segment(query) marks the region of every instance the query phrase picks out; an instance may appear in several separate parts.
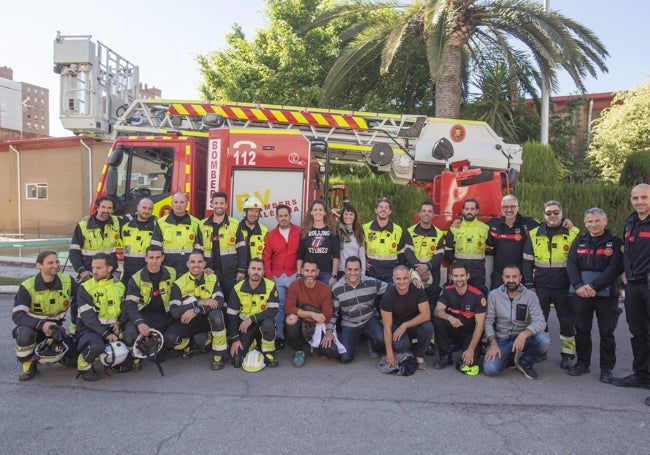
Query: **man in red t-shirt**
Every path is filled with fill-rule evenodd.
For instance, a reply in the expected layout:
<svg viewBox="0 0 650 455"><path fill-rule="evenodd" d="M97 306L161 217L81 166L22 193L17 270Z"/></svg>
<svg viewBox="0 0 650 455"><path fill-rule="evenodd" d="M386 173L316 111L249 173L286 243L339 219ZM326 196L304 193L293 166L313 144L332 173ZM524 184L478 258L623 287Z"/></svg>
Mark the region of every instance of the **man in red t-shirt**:
<svg viewBox="0 0 650 455"><path fill-rule="evenodd" d="M286 342L295 352L293 363L295 367L302 367L304 363L304 343L312 340L317 324L327 324L332 317L333 311L331 289L325 284L317 280L319 270L316 262L307 258L302 264L302 277L291 283L287 291L285 303L286 323L285 330ZM332 328L327 328L326 333L322 338L319 349L320 353L332 359L338 355L338 350L334 343L334 336Z"/></svg>

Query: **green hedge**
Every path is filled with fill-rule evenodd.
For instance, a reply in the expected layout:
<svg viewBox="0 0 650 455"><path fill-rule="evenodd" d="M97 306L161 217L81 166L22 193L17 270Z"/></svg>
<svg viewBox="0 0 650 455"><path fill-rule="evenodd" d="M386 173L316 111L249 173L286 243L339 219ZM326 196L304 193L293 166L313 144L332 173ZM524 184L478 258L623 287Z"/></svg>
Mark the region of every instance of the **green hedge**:
<svg viewBox="0 0 650 455"><path fill-rule="evenodd" d="M573 184L550 185L538 184L521 184L514 192L520 202L520 213L533 217L541 221L543 217L543 204L549 200L558 200L562 204L564 216L571 219L575 225L583 231L585 230L583 220L584 211L593 207L599 207L606 211L608 218L608 225L614 234L621 236L625 220L632 210L629 200L630 188L610 184L590 183L577 183Z"/></svg>

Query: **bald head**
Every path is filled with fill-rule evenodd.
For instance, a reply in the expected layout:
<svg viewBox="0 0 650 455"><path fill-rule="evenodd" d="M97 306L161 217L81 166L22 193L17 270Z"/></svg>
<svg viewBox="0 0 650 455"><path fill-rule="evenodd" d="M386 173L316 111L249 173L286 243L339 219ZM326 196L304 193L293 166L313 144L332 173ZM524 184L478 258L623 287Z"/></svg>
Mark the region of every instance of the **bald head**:
<svg viewBox="0 0 650 455"><path fill-rule="evenodd" d="M632 188L630 200L640 219L646 219L650 213L650 185L645 183L640 184Z"/></svg>

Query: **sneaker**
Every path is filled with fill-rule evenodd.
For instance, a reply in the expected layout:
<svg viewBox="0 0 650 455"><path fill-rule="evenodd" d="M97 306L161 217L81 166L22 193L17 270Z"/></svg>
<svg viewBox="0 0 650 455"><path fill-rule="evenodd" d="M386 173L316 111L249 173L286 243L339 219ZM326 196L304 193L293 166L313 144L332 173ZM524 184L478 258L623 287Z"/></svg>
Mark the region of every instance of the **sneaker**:
<svg viewBox="0 0 650 455"><path fill-rule="evenodd" d="M220 355L213 355L212 365L211 366L212 370L220 370L224 368L225 364L225 363L222 356Z"/></svg>
<svg viewBox="0 0 650 455"><path fill-rule="evenodd" d="M427 365L424 360L423 358L416 358L418 367L418 370L425 370L427 369Z"/></svg>
<svg viewBox="0 0 650 455"><path fill-rule="evenodd" d="M568 375L576 377L576 376L580 376L584 374L590 373L590 367L587 365L580 363L576 363L575 365L567 370Z"/></svg>
<svg viewBox="0 0 650 455"><path fill-rule="evenodd" d="M632 374L624 377L614 378L611 379L611 384L621 387L634 387L641 388L650 389L650 380L647 379L636 374Z"/></svg>
<svg viewBox="0 0 650 455"><path fill-rule="evenodd" d="M569 370L572 366L572 363L575 357L576 356L570 355L562 355L561 363L560 364L560 368Z"/></svg>
<svg viewBox="0 0 650 455"><path fill-rule="evenodd" d="M527 379L536 380L540 377L538 374L532 366L523 366L517 363L516 367Z"/></svg>
<svg viewBox="0 0 650 455"><path fill-rule="evenodd" d="M37 372L37 362L33 360L29 360L21 363L21 373L19 376L19 381L26 381L30 380L34 378Z"/></svg>
<svg viewBox="0 0 650 455"><path fill-rule="evenodd" d="M305 355L304 351L296 351L294 357L293 361L293 365L296 367L301 367L304 365L305 359Z"/></svg>
<svg viewBox="0 0 650 455"><path fill-rule="evenodd" d="M453 364L453 362L451 354L448 355L442 356L441 356L433 363L432 368L437 370L441 370L446 368L448 366Z"/></svg>
<svg viewBox="0 0 650 455"><path fill-rule="evenodd" d="M283 350L285 345L285 342L283 338L276 338L275 343L275 352L277 353Z"/></svg>
<svg viewBox="0 0 650 455"><path fill-rule="evenodd" d="M89 369L80 371L79 373L84 380L87 381L93 382L97 381L101 379L100 375L96 373L93 367Z"/></svg>
<svg viewBox="0 0 650 455"><path fill-rule="evenodd" d="M601 371L599 381L605 384L611 384L613 378L613 374L612 370L606 369L602 369Z"/></svg>
<svg viewBox="0 0 650 455"><path fill-rule="evenodd" d="M268 353L263 353L266 365L271 368L277 367L279 364L277 360L275 359L273 354L266 352Z"/></svg>

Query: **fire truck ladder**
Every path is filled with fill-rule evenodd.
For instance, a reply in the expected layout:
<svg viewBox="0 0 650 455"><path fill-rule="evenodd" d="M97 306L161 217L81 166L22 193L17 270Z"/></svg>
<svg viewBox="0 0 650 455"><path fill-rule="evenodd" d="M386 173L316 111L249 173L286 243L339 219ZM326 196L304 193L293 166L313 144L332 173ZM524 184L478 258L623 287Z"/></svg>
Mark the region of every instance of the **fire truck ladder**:
<svg viewBox="0 0 650 455"><path fill-rule="evenodd" d="M119 118L114 128L115 135L154 135L176 133L188 136L207 137L209 128L225 126L239 128L299 129L310 139L327 140L330 157L350 161L365 161L372 150L380 154L389 149L395 154L408 154L412 159L416 141L423 127L431 118L420 115L405 115L336 110L289 106L228 102L188 101L153 99L141 99L118 109Z"/></svg>

